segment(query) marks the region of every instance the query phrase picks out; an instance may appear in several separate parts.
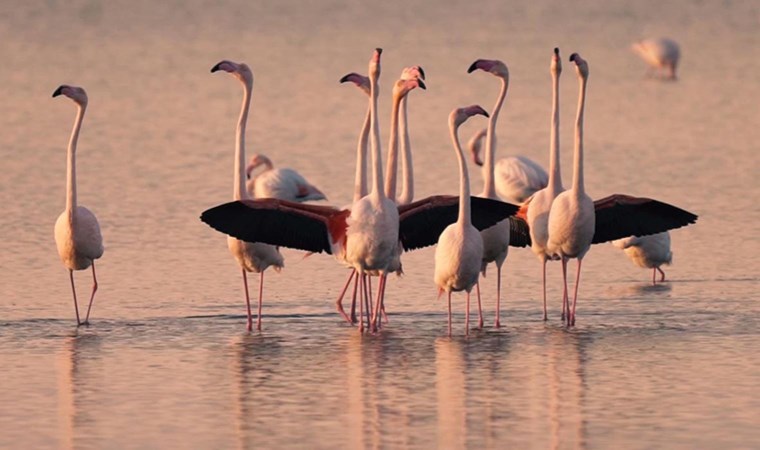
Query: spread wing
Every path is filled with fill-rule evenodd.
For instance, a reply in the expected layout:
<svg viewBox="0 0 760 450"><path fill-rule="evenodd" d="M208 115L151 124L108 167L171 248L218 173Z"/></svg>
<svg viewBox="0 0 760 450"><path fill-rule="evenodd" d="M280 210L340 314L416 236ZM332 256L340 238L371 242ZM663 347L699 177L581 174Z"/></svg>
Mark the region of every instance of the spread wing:
<svg viewBox="0 0 760 450"><path fill-rule="evenodd" d="M615 194L594 202L596 214L595 231L592 244L601 243L630 236L645 236L685 226L696 222L698 216L675 206L654 199L634 197L621 194Z"/></svg>
<svg viewBox="0 0 760 450"><path fill-rule="evenodd" d="M523 218L516 216L509 217L510 233L510 240L509 245L513 247L527 247L531 245L529 226Z"/></svg>

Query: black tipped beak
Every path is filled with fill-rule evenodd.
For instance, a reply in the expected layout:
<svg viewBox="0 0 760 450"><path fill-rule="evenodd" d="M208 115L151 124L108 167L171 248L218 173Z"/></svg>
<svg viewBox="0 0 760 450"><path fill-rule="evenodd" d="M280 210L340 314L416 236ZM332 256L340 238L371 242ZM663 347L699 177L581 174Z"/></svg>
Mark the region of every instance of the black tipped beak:
<svg viewBox="0 0 760 450"><path fill-rule="evenodd" d="M556 47L554 49L554 54L558 56L559 56L559 49L560 48Z"/></svg>
<svg viewBox="0 0 760 450"><path fill-rule="evenodd" d="M380 55L381 55L383 50L381 49L383 48L376 48L375 51Z"/></svg>
<svg viewBox="0 0 760 450"><path fill-rule="evenodd" d="M344 83L350 80L350 74L347 75L343 76L339 81L340 83Z"/></svg>
<svg viewBox="0 0 760 450"><path fill-rule="evenodd" d="M418 69L420 73L422 79L424 80L425 78L425 73L422 67L418 66ZM424 90L424 87L423 88Z"/></svg>
<svg viewBox="0 0 760 450"><path fill-rule="evenodd" d="M56 89L52 95L52 97L56 97L60 95L62 95L62 89L64 88L63 84Z"/></svg>
<svg viewBox="0 0 760 450"><path fill-rule="evenodd" d="M482 115L486 117L486 118L490 118L490 116L488 112L484 110L482 111Z"/></svg>
<svg viewBox="0 0 760 450"><path fill-rule="evenodd" d="M421 80L416 80L418 81L418 85L421 89L426 90L426 86L424 82Z"/></svg>
<svg viewBox="0 0 760 450"><path fill-rule="evenodd" d="M211 68L210 72L213 73L220 70L220 67L221 63L222 62L218 63Z"/></svg>
<svg viewBox="0 0 760 450"><path fill-rule="evenodd" d="M476 60L476 61L472 63L469 67L467 71L467 73L471 73L476 70L477 70L478 67L477 66L480 60Z"/></svg>
<svg viewBox="0 0 760 450"><path fill-rule="evenodd" d="M570 54L569 61L574 62L576 61L576 59L579 55L576 53Z"/></svg>

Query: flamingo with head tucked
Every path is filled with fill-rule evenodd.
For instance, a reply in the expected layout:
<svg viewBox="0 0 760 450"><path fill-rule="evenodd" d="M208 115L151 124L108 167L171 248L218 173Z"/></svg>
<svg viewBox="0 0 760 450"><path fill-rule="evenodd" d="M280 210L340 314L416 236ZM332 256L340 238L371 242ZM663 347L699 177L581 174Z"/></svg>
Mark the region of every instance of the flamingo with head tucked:
<svg viewBox="0 0 760 450"><path fill-rule="evenodd" d="M479 106L475 105L453 110L449 117L449 125L451 137L459 164L460 180L460 195L458 217L456 222L446 227L439 237L435 253L434 281L438 288L439 294L446 293L448 304L448 335L452 334L451 309L451 292L466 291L466 334L469 334L469 314L470 292L477 282L483 259L484 243L480 232L472 225L471 212L469 178L466 161L459 142L458 133L459 126L472 116L479 114L488 117L488 113Z"/></svg>
<svg viewBox="0 0 760 450"><path fill-rule="evenodd" d="M54 231L56 244L59 255L65 267L69 270L76 317L78 326L89 323L89 317L94 298L98 285L95 270L95 260L101 257L104 252L102 236L97 218L90 210L77 204L76 161L76 149L79 135L88 101L87 94L83 88L75 86L62 85L53 92L53 97L63 95L74 101L78 108L68 147L67 158L67 176L66 207L56 221ZM80 322L73 272L75 270L83 270L92 267L93 285L86 315L84 322Z"/></svg>
<svg viewBox="0 0 760 450"><path fill-rule="evenodd" d="M326 196L317 188L311 184L298 172L289 168L275 168L267 156L259 154L253 154L246 169L246 176L248 180L246 184L247 191L252 198L279 198L296 202L315 200L325 200ZM264 165L264 170L252 177L253 171Z"/></svg>
<svg viewBox="0 0 760 450"><path fill-rule="evenodd" d="M675 80L677 67L680 60L680 47L674 40L667 38L654 38L650 39L643 39L632 44L632 50L636 53L657 72L662 73L666 79Z"/></svg>
<svg viewBox="0 0 760 450"><path fill-rule="evenodd" d="M673 255L670 248L671 240L668 231L660 233L646 236L632 236L616 240L612 242L614 246L624 251L631 261L639 267L652 269L652 284L656 285L656 275L659 270L661 277L659 282L665 282L665 274L660 266L671 264Z"/></svg>

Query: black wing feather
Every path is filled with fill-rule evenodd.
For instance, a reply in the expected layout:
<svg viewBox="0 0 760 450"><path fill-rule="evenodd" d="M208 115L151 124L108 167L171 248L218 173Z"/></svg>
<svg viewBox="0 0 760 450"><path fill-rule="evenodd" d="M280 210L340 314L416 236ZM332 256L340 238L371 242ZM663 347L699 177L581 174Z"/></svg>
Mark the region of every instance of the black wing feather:
<svg viewBox="0 0 760 450"><path fill-rule="evenodd" d="M601 243L631 236L644 236L658 233L695 223L699 216L672 205L656 200L645 198L639 198L618 194L616 194L594 202L596 208L595 233L591 244Z"/></svg>
<svg viewBox="0 0 760 450"><path fill-rule="evenodd" d="M525 220L515 216L509 217L510 223L510 240L509 245L513 247L526 247L531 246L532 242L530 236L529 226Z"/></svg>
<svg viewBox="0 0 760 450"><path fill-rule="evenodd" d="M235 201L216 206L203 212L200 218L204 223L221 232L247 242L258 242L318 253L323 252L330 254L331 250L326 223L319 219L302 214L292 210L276 208L264 207L265 205L280 204L269 199Z"/></svg>

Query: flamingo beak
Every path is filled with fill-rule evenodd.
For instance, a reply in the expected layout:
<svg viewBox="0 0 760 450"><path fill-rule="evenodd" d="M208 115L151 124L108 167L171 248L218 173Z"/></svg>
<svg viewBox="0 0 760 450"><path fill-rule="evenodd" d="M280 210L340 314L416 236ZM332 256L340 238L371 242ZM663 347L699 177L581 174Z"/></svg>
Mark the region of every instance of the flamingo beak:
<svg viewBox="0 0 760 450"><path fill-rule="evenodd" d="M65 86L63 84L56 89L52 95L53 98L63 94L63 92L62 92Z"/></svg>
<svg viewBox="0 0 760 450"><path fill-rule="evenodd" d="M466 72L471 73L478 69L489 72L495 63L491 60L479 59L473 62Z"/></svg>

